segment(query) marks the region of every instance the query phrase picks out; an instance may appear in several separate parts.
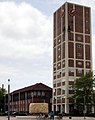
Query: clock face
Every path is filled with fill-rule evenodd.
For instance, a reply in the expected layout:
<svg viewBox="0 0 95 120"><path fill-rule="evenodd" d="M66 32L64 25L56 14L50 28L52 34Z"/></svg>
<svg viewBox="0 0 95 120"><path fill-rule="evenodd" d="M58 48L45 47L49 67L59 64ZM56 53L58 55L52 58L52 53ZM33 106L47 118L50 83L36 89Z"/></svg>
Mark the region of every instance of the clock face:
<svg viewBox="0 0 95 120"><path fill-rule="evenodd" d="M75 16L75 9L73 9L69 11L69 15L74 16Z"/></svg>
<svg viewBox="0 0 95 120"><path fill-rule="evenodd" d="M65 13L64 9L62 9L61 12L61 17L63 17Z"/></svg>

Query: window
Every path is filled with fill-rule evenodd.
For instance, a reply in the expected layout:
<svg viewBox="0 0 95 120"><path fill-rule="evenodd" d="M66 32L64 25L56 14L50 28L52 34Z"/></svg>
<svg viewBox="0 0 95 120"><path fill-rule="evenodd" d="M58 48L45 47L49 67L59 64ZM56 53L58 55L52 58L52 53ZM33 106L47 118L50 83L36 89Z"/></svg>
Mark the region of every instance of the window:
<svg viewBox="0 0 95 120"><path fill-rule="evenodd" d="M38 96L41 96L41 92L39 90L38 92Z"/></svg>
<svg viewBox="0 0 95 120"><path fill-rule="evenodd" d="M82 74L82 69L78 69L78 73Z"/></svg>
<svg viewBox="0 0 95 120"><path fill-rule="evenodd" d="M78 40L80 41L81 39L82 38L78 36L77 39Z"/></svg>
<svg viewBox="0 0 95 120"><path fill-rule="evenodd" d="M60 40L59 38L58 42L62 41Z"/></svg>
<svg viewBox="0 0 95 120"><path fill-rule="evenodd" d="M77 53L77 56L80 57L83 55L81 53Z"/></svg>
<svg viewBox="0 0 95 120"><path fill-rule="evenodd" d="M54 64L54 70L56 70L56 64Z"/></svg>
<svg viewBox="0 0 95 120"><path fill-rule="evenodd" d="M74 76L74 70L75 69L71 68L69 70L69 76Z"/></svg>
<svg viewBox="0 0 95 120"><path fill-rule="evenodd" d="M54 75L56 75L56 71L54 71Z"/></svg>
<svg viewBox="0 0 95 120"><path fill-rule="evenodd" d="M82 65L82 62L78 62L78 65Z"/></svg>
<svg viewBox="0 0 95 120"><path fill-rule="evenodd" d="M35 90L34 92L34 96L38 95L37 94Z"/></svg>
<svg viewBox="0 0 95 120"><path fill-rule="evenodd" d="M88 31L88 29L85 30Z"/></svg>
<svg viewBox="0 0 95 120"><path fill-rule="evenodd" d="M32 91L31 93L31 97L33 97L34 93Z"/></svg>
<svg viewBox="0 0 95 120"><path fill-rule="evenodd" d="M65 61L63 61L63 66L65 63Z"/></svg>
<svg viewBox="0 0 95 120"><path fill-rule="evenodd" d="M70 26L68 26L68 32L72 31L71 30Z"/></svg>
<svg viewBox="0 0 95 120"><path fill-rule="evenodd" d="M60 63L57 65L60 66Z"/></svg>
<svg viewBox="0 0 95 120"><path fill-rule="evenodd" d="M42 92L42 96L45 96L45 92Z"/></svg>
<svg viewBox="0 0 95 120"><path fill-rule="evenodd" d="M58 95L61 94L61 88L59 88L58 87L57 92Z"/></svg>
<svg viewBox="0 0 95 120"><path fill-rule="evenodd" d="M86 23L88 23L88 20L86 20Z"/></svg>
<svg viewBox="0 0 95 120"><path fill-rule="evenodd" d="M86 14L88 14L88 11L86 11Z"/></svg>
<svg viewBox="0 0 95 120"><path fill-rule="evenodd" d="M78 45L77 48L82 48L82 45Z"/></svg>
<svg viewBox="0 0 95 120"><path fill-rule="evenodd" d="M60 55L57 57L60 58Z"/></svg>
<svg viewBox="0 0 95 120"><path fill-rule="evenodd" d="M59 46L58 51L60 51L60 47Z"/></svg>
<svg viewBox="0 0 95 120"><path fill-rule="evenodd" d="M91 63L87 62L87 66L91 65L89 64Z"/></svg>
<svg viewBox="0 0 95 120"><path fill-rule="evenodd" d="M56 67L56 64L54 64L54 67Z"/></svg>

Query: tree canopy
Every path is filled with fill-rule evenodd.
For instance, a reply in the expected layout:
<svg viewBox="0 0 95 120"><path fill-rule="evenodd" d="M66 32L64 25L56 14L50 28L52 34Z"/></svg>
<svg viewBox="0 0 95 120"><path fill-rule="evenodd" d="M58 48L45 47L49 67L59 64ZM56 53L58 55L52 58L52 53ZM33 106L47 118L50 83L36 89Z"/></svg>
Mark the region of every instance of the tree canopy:
<svg viewBox="0 0 95 120"><path fill-rule="evenodd" d="M87 107L89 104L92 105L95 103L94 96L95 92L94 94L95 81L95 77L93 76L93 72L90 72L81 77L76 79L75 82L73 89L74 89L74 93L73 97L75 100L75 105L78 106L85 104L84 103L84 96L85 98L85 103Z"/></svg>
<svg viewBox="0 0 95 120"><path fill-rule="evenodd" d="M6 95L6 90L5 89L0 87L0 110L3 109L4 105L3 107L3 100L5 93Z"/></svg>

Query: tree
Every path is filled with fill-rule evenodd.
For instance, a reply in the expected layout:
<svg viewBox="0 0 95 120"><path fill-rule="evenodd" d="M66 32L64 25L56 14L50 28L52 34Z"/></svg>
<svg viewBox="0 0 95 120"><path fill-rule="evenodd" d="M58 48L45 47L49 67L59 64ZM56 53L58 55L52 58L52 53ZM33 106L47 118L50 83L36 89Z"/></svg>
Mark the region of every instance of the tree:
<svg viewBox="0 0 95 120"><path fill-rule="evenodd" d="M95 79L93 75L93 72L90 72L81 77L76 79L75 82L73 89L74 89L74 93L73 97L75 100L75 105L78 110L81 109L81 110L85 110L85 106L86 108L86 112L92 111L90 110L92 105L95 103L94 100L94 93L95 95L93 87L94 89L95 86Z"/></svg>
<svg viewBox="0 0 95 120"><path fill-rule="evenodd" d="M0 111L3 109L4 105L3 106L4 102L4 95L6 94L6 90L4 88L0 88Z"/></svg>

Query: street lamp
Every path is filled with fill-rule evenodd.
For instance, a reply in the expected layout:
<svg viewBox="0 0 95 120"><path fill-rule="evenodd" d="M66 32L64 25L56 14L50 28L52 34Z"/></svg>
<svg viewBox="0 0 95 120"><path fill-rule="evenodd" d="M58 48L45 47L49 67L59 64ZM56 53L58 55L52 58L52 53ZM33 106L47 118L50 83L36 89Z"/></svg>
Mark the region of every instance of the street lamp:
<svg viewBox="0 0 95 120"><path fill-rule="evenodd" d="M85 105L85 94L84 97L84 120L85 118L85 110L86 112Z"/></svg>
<svg viewBox="0 0 95 120"><path fill-rule="evenodd" d="M8 79L8 120L10 120L10 79Z"/></svg>
<svg viewBox="0 0 95 120"><path fill-rule="evenodd" d="M6 110L6 95L4 95L4 113Z"/></svg>
<svg viewBox="0 0 95 120"><path fill-rule="evenodd" d="M84 119L87 119L85 118L86 108L86 103L85 98L86 94L86 90L84 90Z"/></svg>

